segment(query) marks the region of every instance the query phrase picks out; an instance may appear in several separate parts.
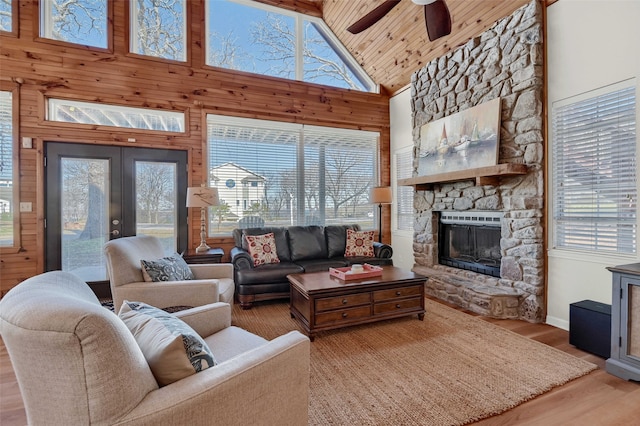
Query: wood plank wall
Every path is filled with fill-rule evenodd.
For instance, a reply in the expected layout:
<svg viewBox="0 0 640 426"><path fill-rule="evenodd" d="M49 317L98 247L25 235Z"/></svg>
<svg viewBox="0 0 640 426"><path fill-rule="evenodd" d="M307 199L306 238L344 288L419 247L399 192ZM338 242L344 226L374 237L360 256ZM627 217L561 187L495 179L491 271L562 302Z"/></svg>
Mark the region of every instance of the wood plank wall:
<svg viewBox="0 0 640 426"><path fill-rule="evenodd" d="M188 64L144 58L127 53L126 1L109 2L113 5L113 49L106 51L38 39L38 0L19 1L19 33L17 37L0 35L0 80L19 84L20 99L19 116L19 137L32 137L33 149L19 149L19 201L33 202L33 213L20 213L20 248L0 248L0 290L2 295L19 282L44 270L43 146L45 141L71 142L187 150L189 158L189 185L204 181L205 117L207 113L375 131L381 133L382 182L389 184L389 96L351 91L213 68L204 66L204 6L201 0L189 1L191 47ZM45 100L49 96L130 106L187 111L187 132L183 134L169 134L61 123L51 123L44 120ZM190 224L190 246L199 240L199 219ZM387 206L384 215L385 242L390 240L390 211ZM230 238L209 241L209 245L223 247L227 254L231 245ZM295 8L300 9L317 3L294 1ZM136 138L136 143L127 142L128 138ZM319 14L316 8L311 14Z"/></svg>

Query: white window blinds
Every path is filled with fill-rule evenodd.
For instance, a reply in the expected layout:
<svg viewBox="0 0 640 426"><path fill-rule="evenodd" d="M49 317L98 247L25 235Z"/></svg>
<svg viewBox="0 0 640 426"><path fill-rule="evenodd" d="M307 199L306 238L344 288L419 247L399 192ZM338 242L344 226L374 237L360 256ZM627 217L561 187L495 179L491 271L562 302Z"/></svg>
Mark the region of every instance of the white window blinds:
<svg viewBox="0 0 640 426"><path fill-rule="evenodd" d="M0 246L13 246L15 242L14 233L17 229L14 225L13 211L15 211L14 194L14 184L13 177L15 172L13 163L14 151L13 105L13 93L10 91L0 91L0 214L3 218L0 222Z"/></svg>
<svg viewBox="0 0 640 426"><path fill-rule="evenodd" d="M635 84L625 87L617 86L606 91L554 103L552 110L553 152L552 166L554 237L554 247L624 254L636 254L637 201L636 168L636 103Z"/></svg>
<svg viewBox="0 0 640 426"><path fill-rule="evenodd" d="M396 186L396 201L395 205L396 211L396 230L413 231L413 204L414 188L410 186ZM396 181L399 179L411 178L413 167L412 147L407 147L396 151L394 155L395 159L395 165Z"/></svg>
<svg viewBox="0 0 640 426"><path fill-rule="evenodd" d="M368 200L369 190L375 181L376 160L378 133L257 120L208 115L207 124L209 185L218 188L222 205L210 215L216 218L210 229L210 235L223 235L251 220L268 226L358 224L364 229L372 229L374 225L373 207Z"/></svg>

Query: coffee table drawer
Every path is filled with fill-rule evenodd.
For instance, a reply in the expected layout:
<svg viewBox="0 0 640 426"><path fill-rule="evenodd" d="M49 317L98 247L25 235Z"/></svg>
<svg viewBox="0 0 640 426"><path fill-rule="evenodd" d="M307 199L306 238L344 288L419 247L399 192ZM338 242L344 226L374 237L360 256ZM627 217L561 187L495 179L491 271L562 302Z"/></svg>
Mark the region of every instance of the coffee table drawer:
<svg viewBox="0 0 640 426"><path fill-rule="evenodd" d="M417 308L421 308L422 298L411 298L407 299L378 303L374 304L374 315L384 314L396 311L400 311L412 309Z"/></svg>
<svg viewBox="0 0 640 426"><path fill-rule="evenodd" d="M422 295L422 289L420 285L413 286L405 287L384 290L374 291L374 301L381 301L395 299L404 297L417 296Z"/></svg>
<svg viewBox="0 0 640 426"><path fill-rule="evenodd" d="M369 292L366 293L354 294L332 297L322 298L315 300L315 306L316 312L319 312L334 309L351 307L371 303L371 297Z"/></svg>
<svg viewBox="0 0 640 426"><path fill-rule="evenodd" d="M367 305L348 309L343 309L320 313L316 313L315 320L316 325L337 324L363 318L370 317L371 315L371 306Z"/></svg>

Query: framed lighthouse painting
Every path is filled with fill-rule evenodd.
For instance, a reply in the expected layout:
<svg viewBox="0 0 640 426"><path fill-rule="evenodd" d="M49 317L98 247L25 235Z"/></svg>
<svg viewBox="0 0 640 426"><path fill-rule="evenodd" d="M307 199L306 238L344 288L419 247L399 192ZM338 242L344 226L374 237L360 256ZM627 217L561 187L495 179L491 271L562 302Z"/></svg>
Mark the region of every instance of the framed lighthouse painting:
<svg viewBox="0 0 640 426"><path fill-rule="evenodd" d="M418 176L425 176L488 166L496 165L498 160L500 125L501 101L499 97L495 99L471 108L425 124L420 129L419 147L416 151L418 157Z"/></svg>

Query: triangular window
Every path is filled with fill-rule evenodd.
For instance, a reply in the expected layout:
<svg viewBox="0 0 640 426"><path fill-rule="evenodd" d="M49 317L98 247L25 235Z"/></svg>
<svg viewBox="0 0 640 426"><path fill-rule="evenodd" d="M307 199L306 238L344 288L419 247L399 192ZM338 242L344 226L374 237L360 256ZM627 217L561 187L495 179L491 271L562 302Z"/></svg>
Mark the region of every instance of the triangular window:
<svg viewBox="0 0 640 426"><path fill-rule="evenodd" d="M206 1L206 61L207 65L332 86L376 93L379 89L321 19L251 1L241 0Z"/></svg>

